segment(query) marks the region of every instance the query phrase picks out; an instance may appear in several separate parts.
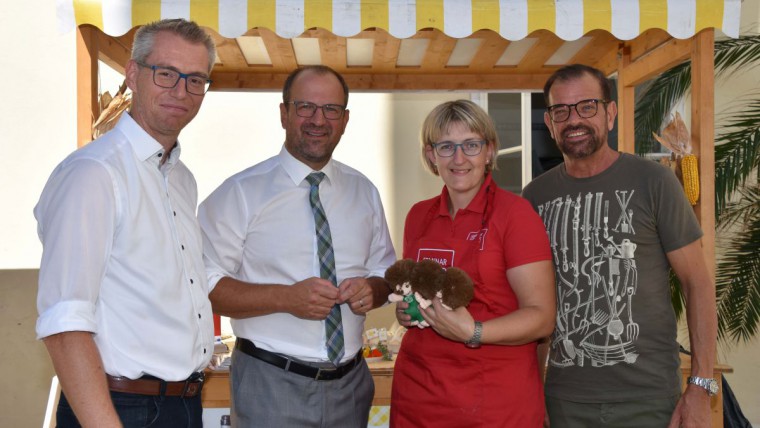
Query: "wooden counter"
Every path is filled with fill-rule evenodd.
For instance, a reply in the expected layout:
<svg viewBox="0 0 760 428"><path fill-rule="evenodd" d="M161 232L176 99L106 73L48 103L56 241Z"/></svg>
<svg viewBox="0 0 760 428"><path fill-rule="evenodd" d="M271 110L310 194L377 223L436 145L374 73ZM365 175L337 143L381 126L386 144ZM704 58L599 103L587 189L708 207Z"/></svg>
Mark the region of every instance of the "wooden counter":
<svg viewBox="0 0 760 428"><path fill-rule="evenodd" d="M202 393L202 399L203 407L208 408L230 408L229 370L225 369L223 370L206 370L206 379ZM375 383L375 395L373 401L373 405L380 406L386 406L390 405L391 388L393 373L393 362L389 361L381 361L377 362L369 362L368 364Z"/></svg>
<svg viewBox="0 0 760 428"><path fill-rule="evenodd" d="M203 406L210 408L230 408L229 370L220 370L218 371L207 371L206 383L203 388L202 397ZM388 361L368 362L375 384L375 394L372 405L379 406L390 406L391 387L393 375L393 362ZM723 427L723 422L722 391L711 400L712 427ZM681 353L681 367L684 389L686 380L690 373L690 358ZM729 373L733 371L729 366L718 364L714 370L714 377L720 381L722 373Z"/></svg>

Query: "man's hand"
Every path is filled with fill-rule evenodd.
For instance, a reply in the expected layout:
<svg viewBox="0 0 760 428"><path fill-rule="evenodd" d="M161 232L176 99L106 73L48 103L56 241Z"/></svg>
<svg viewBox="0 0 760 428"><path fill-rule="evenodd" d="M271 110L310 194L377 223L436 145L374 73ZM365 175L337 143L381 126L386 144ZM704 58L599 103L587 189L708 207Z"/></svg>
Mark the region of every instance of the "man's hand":
<svg viewBox="0 0 760 428"><path fill-rule="evenodd" d="M376 303L374 297L375 293L370 282L367 278L357 277L344 279L338 287L339 293L339 303L348 303L349 307L355 314L360 315L366 314L370 310L374 308Z"/></svg>
<svg viewBox="0 0 760 428"><path fill-rule="evenodd" d="M312 277L296 283L289 287L289 291L288 312L299 318L310 320L324 320L327 316L334 305L340 303L339 298L339 290L329 280Z"/></svg>
<svg viewBox="0 0 760 428"><path fill-rule="evenodd" d="M688 385L678 402L674 411L668 428L699 428L711 426L710 398L704 389L695 385Z"/></svg>

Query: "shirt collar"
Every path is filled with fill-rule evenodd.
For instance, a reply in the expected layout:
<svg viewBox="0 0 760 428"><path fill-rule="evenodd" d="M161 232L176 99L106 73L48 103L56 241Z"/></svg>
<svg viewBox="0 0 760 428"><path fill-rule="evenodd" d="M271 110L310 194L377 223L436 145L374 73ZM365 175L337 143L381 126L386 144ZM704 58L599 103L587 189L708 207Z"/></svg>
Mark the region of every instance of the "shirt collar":
<svg viewBox="0 0 760 428"><path fill-rule="evenodd" d="M465 210L481 214L485 211L487 203L487 190L490 186L494 186L491 174L490 173L486 175L485 179L478 192L465 209ZM440 198L439 209L439 214L445 216L450 216L448 208L448 203L449 195L448 188L444 185Z"/></svg>
<svg viewBox="0 0 760 428"><path fill-rule="evenodd" d="M291 155L284 145L283 145L278 156L281 164L283 168L292 181L297 186L304 182L305 178L314 171L313 169ZM333 160L331 158L328 162L320 171L324 173L329 183L335 175L335 168Z"/></svg>
<svg viewBox="0 0 760 428"><path fill-rule="evenodd" d="M154 163L158 166L165 155L165 150L163 146L146 132L131 116L127 111L120 118L116 126L127 138L135 153L138 159ZM181 147L177 141L171 152L166 164L173 165L178 161L181 151Z"/></svg>

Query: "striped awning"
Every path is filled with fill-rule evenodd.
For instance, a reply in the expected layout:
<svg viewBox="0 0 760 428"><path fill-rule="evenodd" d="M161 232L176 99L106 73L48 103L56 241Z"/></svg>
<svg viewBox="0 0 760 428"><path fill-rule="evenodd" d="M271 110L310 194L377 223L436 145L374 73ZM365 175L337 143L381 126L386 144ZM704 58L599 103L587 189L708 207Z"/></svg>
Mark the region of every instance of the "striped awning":
<svg viewBox="0 0 760 428"><path fill-rule="evenodd" d="M351 37L368 28L382 28L398 39L409 38L422 29L435 28L454 38L466 37L479 30L491 29L507 40L520 40L537 30L548 30L564 40L576 40L592 30L606 30L620 40L629 40L652 28L665 30L674 38L687 39L706 27L718 29L731 38L739 35L741 0L229 0L58 0L59 31L67 32L82 24L92 24L110 36L120 36L137 26L159 19L180 17L193 20L227 38L235 38L254 28L267 28L284 38L293 38L312 28L323 28L340 37Z"/></svg>

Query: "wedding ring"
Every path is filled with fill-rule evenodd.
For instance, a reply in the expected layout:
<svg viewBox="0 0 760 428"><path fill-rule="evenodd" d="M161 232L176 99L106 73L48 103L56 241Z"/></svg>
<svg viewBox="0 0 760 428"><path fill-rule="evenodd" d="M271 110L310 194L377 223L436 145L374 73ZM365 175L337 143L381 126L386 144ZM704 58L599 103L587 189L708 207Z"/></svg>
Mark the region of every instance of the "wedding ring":
<svg viewBox="0 0 760 428"><path fill-rule="evenodd" d="M364 306L363 299L360 298L359 303L360 303L360 307L363 307Z"/></svg>

